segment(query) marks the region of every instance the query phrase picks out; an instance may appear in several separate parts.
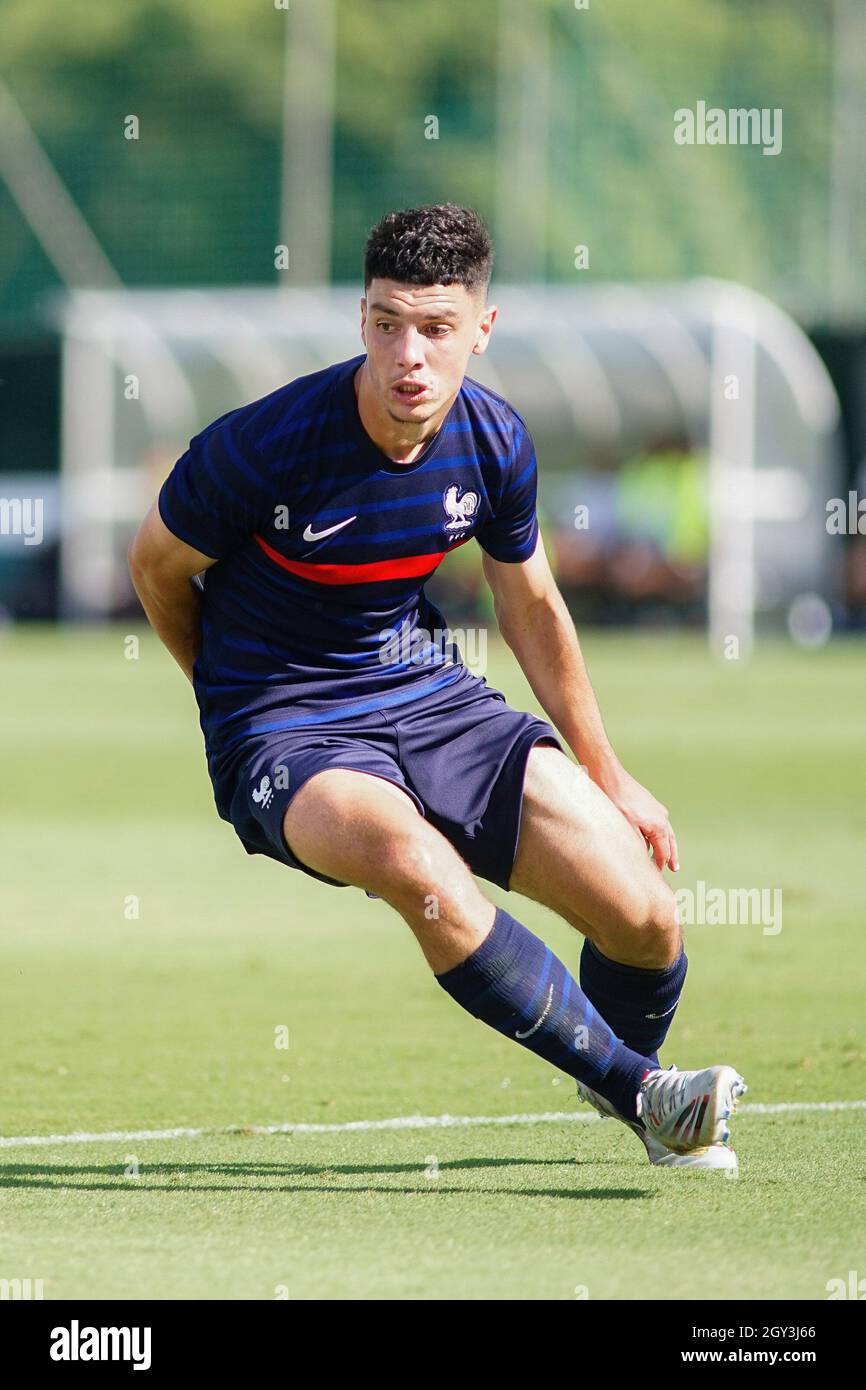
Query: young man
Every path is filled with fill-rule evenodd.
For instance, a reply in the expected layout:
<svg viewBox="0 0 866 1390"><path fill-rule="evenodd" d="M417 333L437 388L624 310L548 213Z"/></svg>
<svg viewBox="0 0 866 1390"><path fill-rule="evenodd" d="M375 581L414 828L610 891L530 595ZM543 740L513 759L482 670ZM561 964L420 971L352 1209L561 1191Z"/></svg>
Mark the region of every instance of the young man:
<svg viewBox="0 0 866 1390"><path fill-rule="evenodd" d="M450 204L391 213L369 234L360 327L366 354L309 375L222 417L191 441L130 548L132 577L148 618L195 688L218 812L232 824L248 852L265 854L330 884L357 886L393 905L412 929L439 984L465 1009L576 1079L580 1097L633 1128L654 1164L735 1168L726 1122L745 1084L729 1065L696 1072L661 1071L657 1055L673 1018L686 970L674 899L661 870L678 867L676 843L666 810L621 767L608 741L570 617L548 567L535 516L537 460L523 419L503 398L464 375L471 356L486 351L497 312L487 301L493 247L477 214ZM466 670L455 647L434 640L446 623L424 594L424 583L451 550L473 538L479 543L499 626L543 707L583 767L568 759L550 723L508 707L503 696ZM482 893L473 873L548 906L585 935L578 983L544 943Z"/></svg>

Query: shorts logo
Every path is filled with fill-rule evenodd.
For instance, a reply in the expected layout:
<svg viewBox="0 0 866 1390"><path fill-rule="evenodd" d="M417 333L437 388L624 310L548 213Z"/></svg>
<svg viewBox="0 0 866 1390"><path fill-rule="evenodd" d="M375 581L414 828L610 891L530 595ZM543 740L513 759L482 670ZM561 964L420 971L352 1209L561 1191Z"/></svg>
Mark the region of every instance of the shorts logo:
<svg viewBox="0 0 866 1390"><path fill-rule="evenodd" d="M256 804L261 805L263 809L267 809L273 799L274 793L269 776L265 775L261 780L259 787L252 790L252 799Z"/></svg>
<svg viewBox="0 0 866 1390"><path fill-rule="evenodd" d="M459 496L459 487L453 484L448 487L443 496L443 503L445 511L450 519L444 529L455 532L467 528L471 523L471 519L477 511L479 503L479 495L473 491L468 491Z"/></svg>

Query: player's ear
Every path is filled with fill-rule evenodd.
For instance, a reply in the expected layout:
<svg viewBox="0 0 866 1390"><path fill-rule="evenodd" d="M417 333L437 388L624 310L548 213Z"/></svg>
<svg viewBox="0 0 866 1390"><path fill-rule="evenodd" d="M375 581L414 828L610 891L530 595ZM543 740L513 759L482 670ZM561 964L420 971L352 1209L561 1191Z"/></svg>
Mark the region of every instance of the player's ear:
<svg viewBox="0 0 866 1390"><path fill-rule="evenodd" d="M491 305L486 308L479 321L476 333L475 342L472 350L474 354L481 355L485 352L489 343L493 324L497 315L497 306Z"/></svg>
<svg viewBox="0 0 866 1390"><path fill-rule="evenodd" d="M366 347L365 335L367 311L367 305L366 298L364 295L360 301L361 319L361 324L360 329L362 341Z"/></svg>

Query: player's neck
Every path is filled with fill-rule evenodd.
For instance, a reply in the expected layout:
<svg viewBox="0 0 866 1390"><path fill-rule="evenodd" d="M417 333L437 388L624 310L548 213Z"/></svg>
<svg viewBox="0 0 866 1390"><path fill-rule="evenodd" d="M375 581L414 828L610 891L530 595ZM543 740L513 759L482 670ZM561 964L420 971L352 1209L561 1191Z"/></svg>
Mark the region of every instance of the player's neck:
<svg viewBox="0 0 866 1390"><path fill-rule="evenodd" d="M411 464L425 448L441 426L452 403L447 403L435 416L415 426L409 423L397 421L389 414L378 398L362 363L354 375L354 387L361 424L373 443L394 462Z"/></svg>

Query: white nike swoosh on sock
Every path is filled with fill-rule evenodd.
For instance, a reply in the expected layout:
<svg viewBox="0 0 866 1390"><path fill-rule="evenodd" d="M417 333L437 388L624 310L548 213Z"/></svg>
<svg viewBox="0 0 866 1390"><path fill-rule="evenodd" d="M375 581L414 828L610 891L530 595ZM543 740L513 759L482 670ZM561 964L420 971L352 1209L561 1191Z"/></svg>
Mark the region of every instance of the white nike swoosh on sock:
<svg viewBox="0 0 866 1390"><path fill-rule="evenodd" d="M679 1001L678 999L668 1010L658 1014L650 1013L644 1016L647 1019L659 1019L665 1017L674 1011Z"/></svg>
<svg viewBox="0 0 866 1390"><path fill-rule="evenodd" d="M535 1025L526 1032L517 1031L514 1036L519 1040L524 1040L532 1035L540 1028L551 1008L554 986L551 982L545 1008Z"/></svg>

